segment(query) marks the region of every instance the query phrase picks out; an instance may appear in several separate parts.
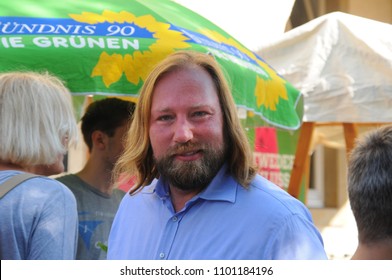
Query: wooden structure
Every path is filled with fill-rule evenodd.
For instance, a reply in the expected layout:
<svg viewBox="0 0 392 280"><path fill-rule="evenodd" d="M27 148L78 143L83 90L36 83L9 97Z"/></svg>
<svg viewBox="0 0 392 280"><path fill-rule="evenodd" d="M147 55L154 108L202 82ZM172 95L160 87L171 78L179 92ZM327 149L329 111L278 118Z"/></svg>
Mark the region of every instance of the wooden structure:
<svg viewBox="0 0 392 280"><path fill-rule="evenodd" d="M291 175L288 188L288 192L293 196L297 198L299 197L301 184L303 178L308 172L309 164L309 160L311 152L311 143L313 136L314 131L317 126L322 126L341 125L343 128L346 147L346 155L347 159L352 149L354 148L356 139L359 135L358 128L360 126L366 125L367 126L381 126L388 123L327 123L307 122L303 122L300 133L296 152Z"/></svg>
<svg viewBox="0 0 392 280"><path fill-rule="evenodd" d="M374 124L386 124L392 121L392 59L392 49L389 41L385 39L385 34L392 34L392 25L366 18L340 12L334 12L314 19L283 34L280 38L261 47L258 53L281 75L304 94L304 114L298 144L288 188L288 192L295 197L299 197L302 180L309 168L311 147L314 131L317 126L342 126L346 147L347 155L354 146L355 140L358 135L358 128L363 125L370 126Z"/></svg>

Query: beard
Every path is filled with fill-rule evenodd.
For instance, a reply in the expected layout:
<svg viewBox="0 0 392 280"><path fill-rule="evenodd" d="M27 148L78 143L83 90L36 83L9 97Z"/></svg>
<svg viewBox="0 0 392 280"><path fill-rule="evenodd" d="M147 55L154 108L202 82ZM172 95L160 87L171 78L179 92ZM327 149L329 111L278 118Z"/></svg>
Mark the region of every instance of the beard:
<svg viewBox="0 0 392 280"><path fill-rule="evenodd" d="M177 145L169 149L168 153L160 158L159 159L155 158L156 167L161 176L172 186L185 191L195 191L204 189L213 179L223 164L226 158L226 146L215 148L210 145L199 145L191 143ZM185 153L192 150L192 151L199 150L203 155L200 159L189 161L176 161L175 154L180 153Z"/></svg>

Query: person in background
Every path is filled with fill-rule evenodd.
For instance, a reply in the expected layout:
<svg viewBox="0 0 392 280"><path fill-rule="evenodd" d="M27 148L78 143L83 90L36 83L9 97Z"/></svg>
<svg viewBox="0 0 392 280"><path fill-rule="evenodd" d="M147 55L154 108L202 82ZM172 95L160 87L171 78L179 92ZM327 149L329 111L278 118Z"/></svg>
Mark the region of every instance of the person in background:
<svg viewBox="0 0 392 280"><path fill-rule="evenodd" d="M117 176L137 174L136 184L122 200L111 229L108 246L108 259L299 259L327 259L321 236L314 225L309 211L303 204L275 185L257 174L248 140L239 120L231 92L218 63L210 55L188 51L181 51L166 58L150 73L142 88L124 152L117 163L114 171Z"/></svg>
<svg viewBox="0 0 392 280"><path fill-rule="evenodd" d="M81 120L81 128L84 140L89 150L90 155L85 165L82 170L75 174L69 174L56 179L68 186L75 195L77 202L79 221L79 236L77 254L76 259L106 259L107 241L110 229L119 204L125 193L124 191L114 188L111 183L113 166L124 149L123 142L124 134L128 129L134 109L135 104L131 102L116 98L108 98L93 102L89 105Z"/></svg>
<svg viewBox="0 0 392 280"><path fill-rule="evenodd" d="M77 214L76 201L71 191L61 183L45 176L58 174L64 171L63 158L68 146L68 141L76 140L77 132L77 125L73 110L70 93L61 80L47 73L23 72L0 73L0 192L7 181L25 173L33 173L40 176L33 177L19 184L0 198L0 260L51 260L74 259L76 254L77 234Z"/></svg>
<svg viewBox="0 0 392 280"><path fill-rule="evenodd" d="M371 131L358 140L349 157L348 172L348 192L350 205L356 221L358 232L358 245L356 250L352 257L353 260L378 260L385 259L392 260L392 162L392 125L387 125Z"/></svg>

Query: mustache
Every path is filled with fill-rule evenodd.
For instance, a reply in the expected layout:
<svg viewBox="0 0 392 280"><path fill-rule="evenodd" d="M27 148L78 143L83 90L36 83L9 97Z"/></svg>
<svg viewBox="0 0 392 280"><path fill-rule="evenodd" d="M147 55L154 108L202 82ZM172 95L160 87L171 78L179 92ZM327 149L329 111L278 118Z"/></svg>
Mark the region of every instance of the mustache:
<svg viewBox="0 0 392 280"><path fill-rule="evenodd" d="M182 154L199 150L201 150L205 149L205 145L200 144L198 143L188 142L186 143L180 143L173 146L168 149L168 153L167 153L171 158L171 156L175 156L177 154Z"/></svg>

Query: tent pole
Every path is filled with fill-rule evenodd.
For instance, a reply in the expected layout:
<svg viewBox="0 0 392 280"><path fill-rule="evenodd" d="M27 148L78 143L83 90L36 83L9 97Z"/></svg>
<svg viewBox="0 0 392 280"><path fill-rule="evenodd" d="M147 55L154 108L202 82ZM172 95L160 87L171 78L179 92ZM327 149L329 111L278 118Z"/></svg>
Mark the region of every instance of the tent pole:
<svg viewBox="0 0 392 280"><path fill-rule="evenodd" d="M344 132L346 147L346 156L348 161L348 159L350 154L355 145L355 139L357 138L358 134L358 132L356 124L352 123L343 123Z"/></svg>
<svg viewBox="0 0 392 280"><path fill-rule="evenodd" d="M302 179L306 166L307 159L309 156L311 146L311 142L315 125L315 122L304 122L302 125L297 146L295 157L289 183L288 189L288 193L294 197L299 199L300 191L300 186Z"/></svg>

